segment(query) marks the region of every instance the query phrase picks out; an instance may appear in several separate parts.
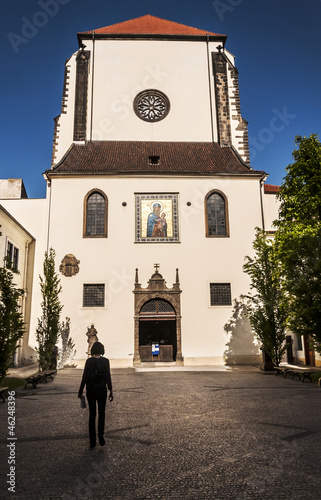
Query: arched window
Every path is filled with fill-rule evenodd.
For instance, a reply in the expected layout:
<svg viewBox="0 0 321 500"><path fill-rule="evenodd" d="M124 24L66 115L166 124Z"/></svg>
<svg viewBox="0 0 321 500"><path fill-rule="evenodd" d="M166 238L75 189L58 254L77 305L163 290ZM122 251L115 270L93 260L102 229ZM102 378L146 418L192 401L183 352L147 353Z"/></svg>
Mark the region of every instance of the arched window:
<svg viewBox="0 0 321 500"><path fill-rule="evenodd" d="M227 200L224 194L219 191L212 191L207 195L205 203L206 211L206 237L225 237L229 236L228 217Z"/></svg>
<svg viewBox="0 0 321 500"><path fill-rule="evenodd" d="M107 219L108 203L106 195L102 191L98 190L93 190L85 196L84 209L84 237L90 237L88 238L97 237L107 237Z"/></svg>

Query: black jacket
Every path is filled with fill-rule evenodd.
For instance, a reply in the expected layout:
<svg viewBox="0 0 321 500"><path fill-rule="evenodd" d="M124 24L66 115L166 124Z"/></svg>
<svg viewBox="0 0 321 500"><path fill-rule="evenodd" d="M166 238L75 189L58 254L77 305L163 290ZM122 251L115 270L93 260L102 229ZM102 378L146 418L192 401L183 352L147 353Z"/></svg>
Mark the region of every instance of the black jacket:
<svg viewBox="0 0 321 500"><path fill-rule="evenodd" d="M104 357L97 358L93 357L87 359L84 369L82 379L79 390L79 395L82 395L85 384L88 391L88 382L90 381L90 377L92 370L93 365L98 362L102 364L104 381L107 386L109 391L112 391L112 384L110 370L110 364L108 359Z"/></svg>

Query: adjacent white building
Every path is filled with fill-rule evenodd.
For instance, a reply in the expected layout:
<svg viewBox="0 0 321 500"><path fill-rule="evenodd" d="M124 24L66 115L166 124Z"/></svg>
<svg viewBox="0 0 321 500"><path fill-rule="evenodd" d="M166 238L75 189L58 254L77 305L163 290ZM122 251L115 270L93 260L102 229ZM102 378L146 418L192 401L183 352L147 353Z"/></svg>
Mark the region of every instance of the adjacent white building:
<svg viewBox="0 0 321 500"><path fill-rule="evenodd" d="M48 184L46 200L4 200L0 202L36 237L35 265L29 345L34 348L37 317L41 315L39 282L44 252L51 247L55 249L62 287L63 315L71 318L71 335L76 344L79 367L88 354L87 331L93 324L113 366L133 366L145 361L173 362L190 365L257 362L261 356L246 319L239 316L241 295L248 292L249 279L242 269L245 256L252 253L252 244L257 226L270 230L278 209L274 189L264 184L267 173L251 169L248 144L247 123L241 114L237 69L232 54L225 49L226 36L182 25L148 15L137 19L78 34L79 48L66 62L61 113L55 120L52 167L43 174Z"/></svg>
<svg viewBox="0 0 321 500"><path fill-rule="evenodd" d="M31 362L34 356L34 350L28 347L29 334L31 319L32 287L33 283L34 271L35 239L25 227L17 220L0 204L0 255L2 260L1 266L9 267L13 273L13 284L25 291L21 299L21 310L25 324L25 332L23 337L19 342L19 347L15 352L13 360L14 367L27 361ZM22 180L7 179L9 180L0 180L0 188L1 196L5 198L20 199L21 196L26 197L26 194Z"/></svg>

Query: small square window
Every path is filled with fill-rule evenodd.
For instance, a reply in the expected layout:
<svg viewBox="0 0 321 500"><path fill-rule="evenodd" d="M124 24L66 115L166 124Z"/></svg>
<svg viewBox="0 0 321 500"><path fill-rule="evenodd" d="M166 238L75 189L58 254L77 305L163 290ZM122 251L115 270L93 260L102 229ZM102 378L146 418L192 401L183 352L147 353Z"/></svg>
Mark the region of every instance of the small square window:
<svg viewBox="0 0 321 500"><path fill-rule="evenodd" d="M160 161L160 156L149 156L149 164L152 165L159 165Z"/></svg>
<svg viewBox="0 0 321 500"><path fill-rule="evenodd" d="M105 284L84 284L83 291L83 307L104 307L105 303Z"/></svg>
<svg viewBox="0 0 321 500"><path fill-rule="evenodd" d="M231 305L231 287L230 283L211 283L210 286L210 296L211 306Z"/></svg>

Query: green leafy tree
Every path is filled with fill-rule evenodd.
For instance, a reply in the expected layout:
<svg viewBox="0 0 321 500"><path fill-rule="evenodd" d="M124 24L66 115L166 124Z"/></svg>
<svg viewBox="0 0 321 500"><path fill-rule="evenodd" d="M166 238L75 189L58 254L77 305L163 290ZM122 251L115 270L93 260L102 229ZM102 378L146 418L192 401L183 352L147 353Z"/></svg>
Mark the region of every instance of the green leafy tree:
<svg viewBox="0 0 321 500"><path fill-rule="evenodd" d="M24 290L17 288L13 282L14 278L14 272L8 268L9 264L7 261L7 267L0 268L0 381L4 378L12 362L12 358L18 342L24 333L24 326L23 317L21 311L21 299L24 294Z"/></svg>
<svg viewBox="0 0 321 500"><path fill-rule="evenodd" d="M270 356L275 365L278 366L285 350L284 339L285 341L287 312L282 285L281 272L280 265L274 242L266 236L263 230L256 228L256 236L253 246L255 253L254 257L245 256L246 261L243 267L244 272L251 277L250 288L253 292L245 296L250 301L248 307L247 314L255 335L260 341L264 349Z"/></svg>
<svg viewBox="0 0 321 500"><path fill-rule="evenodd" d="M279 191L280 207L279 220L275 222L278 229L276 237L277 248L282 267L282 273L284 277L284 285L287 291L289 318L289 328L298 335L307 335L313 342L321 342L321 201L321 144L317 135L313 134L309 137L296 136L295 143L299 148L293 152L294 162L287 167L285 177ZM320 346L315 346L320 352Z"/></svg>
<svg viewBox="0 0 321 500"><path fill-rule="evenodd" d="M45 257L43 265L43 273L44 277L39 276L42 296L42 316L38 321L38 325L36 331L36 337L38 344L37 350L38 356L38 364L43 371L49 367L51 360L51 354L59 336L60 322L60 314L63 307L59 300L59 294L61 291L60 279L55 271L55 252L51 247L49 253L45 251Z"/></svg>

